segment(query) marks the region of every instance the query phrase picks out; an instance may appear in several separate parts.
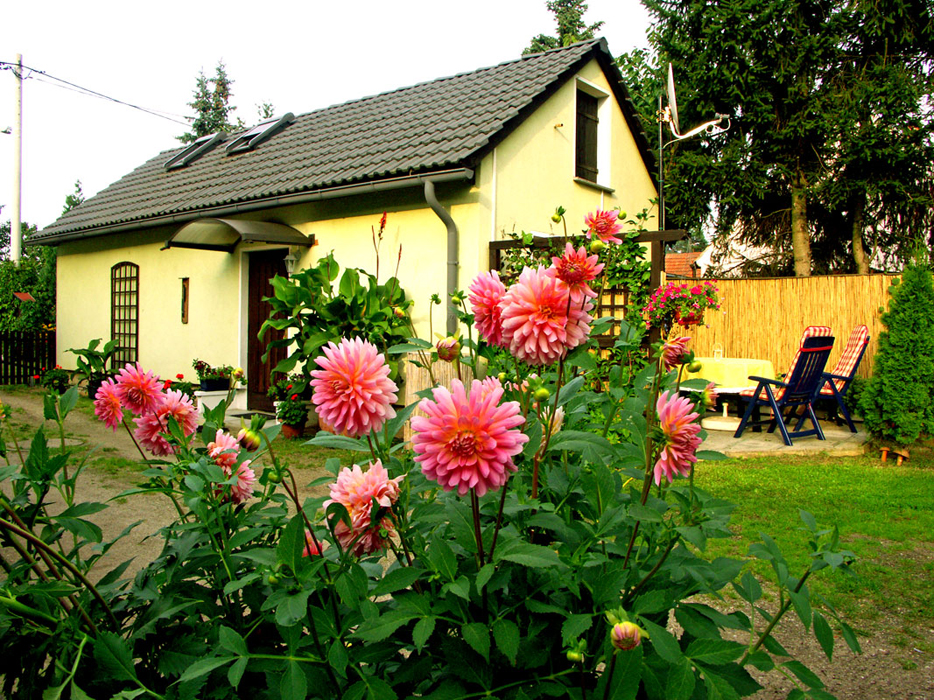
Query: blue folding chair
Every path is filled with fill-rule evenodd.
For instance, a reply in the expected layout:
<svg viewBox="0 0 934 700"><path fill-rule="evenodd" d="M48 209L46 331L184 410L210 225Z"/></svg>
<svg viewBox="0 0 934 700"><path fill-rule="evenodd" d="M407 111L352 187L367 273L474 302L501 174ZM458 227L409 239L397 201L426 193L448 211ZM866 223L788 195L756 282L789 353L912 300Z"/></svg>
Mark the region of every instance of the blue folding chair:
<svg viewBox="0 0 934 700"><path fill-rule="evenodd" d="M749 425L758 433L763 423L770 422L768 432L772 433L778 425L785 445L792 446L792 438L816 435L821 441L825 438L814 411L813 404L824 382L823 373L835 339L831 336L805 337L791 369L783 381L754 376L748 378L758 382L757 389L740 392L740 396L748 405L734 437L738 439ZM790 420L802 405L805 412L794 431L788 432L783 415L786 411ZM770 408L773 415L769 418L761 419L759 409L764 406ZM801 430L805 415L810 419L814 429Z"/></svg>

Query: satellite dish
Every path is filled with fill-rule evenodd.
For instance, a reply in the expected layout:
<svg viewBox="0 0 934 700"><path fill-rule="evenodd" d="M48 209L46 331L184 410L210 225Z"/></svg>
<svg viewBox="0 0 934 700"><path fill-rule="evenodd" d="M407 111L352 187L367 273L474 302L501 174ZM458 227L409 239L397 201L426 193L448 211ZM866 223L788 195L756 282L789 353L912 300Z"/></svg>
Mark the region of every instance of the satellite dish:
<svg viewBox="0 0 934 700"><path fill-rule="evenodd" d="M670 111L671 123L676 134L680 133L677 105L673 72L673 66L669 62L668 71L668 76L667 91L668 103Z"/></svg>

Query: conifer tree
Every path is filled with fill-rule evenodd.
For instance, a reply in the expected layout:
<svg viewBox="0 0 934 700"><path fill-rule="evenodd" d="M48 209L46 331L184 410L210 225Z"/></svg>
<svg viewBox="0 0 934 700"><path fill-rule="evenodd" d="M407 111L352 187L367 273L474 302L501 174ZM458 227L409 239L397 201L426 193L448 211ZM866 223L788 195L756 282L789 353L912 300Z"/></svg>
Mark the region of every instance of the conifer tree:
<svg viewBox="0 0 934 700"><path fill-rule="evenodd" d="M229 79L223 61L219 61L213 78L207 78L201 70L197 79L192 101L187 104L196 112L192 120L191 131L175 138L184 143L191 143L201 137L221 131L230 132L243 128L243 124L238 118L236 122L231 122L232 114L237 108L229 104L232 93L231 87L234 82Z"/></svg>
<svg viewBox="0 0 934 700"><path fill-rule="evenodd" d="M905 267L900 283L896 280L889 289L891 298L888 311L881 316L888 330L880 334L873 375L867 387L860 398L859 408L869 432L881 439L907 445L916 441L922 433L934 434L934 276L928 263L920 257Z"/></svg>

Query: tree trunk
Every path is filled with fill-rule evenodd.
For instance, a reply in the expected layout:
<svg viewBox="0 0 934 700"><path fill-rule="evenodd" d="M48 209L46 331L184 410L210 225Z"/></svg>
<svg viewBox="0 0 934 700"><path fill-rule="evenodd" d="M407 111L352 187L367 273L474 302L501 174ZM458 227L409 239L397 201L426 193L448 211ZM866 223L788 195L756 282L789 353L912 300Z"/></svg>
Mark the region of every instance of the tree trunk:
<svg viewBox="0 0 934 700"><path fill-rule="evenodd" d="M811 276L811 253L808 229L806 195L806 178L799 170L791 186L791 229L795 276Z"/></svg>
<svg viewBox="0 0 934 700"><path fill-rule="evenodd" d="M858 274L869 274L869 261L867 257L863 243L863 230L865 218L865 194L864 193L853 197L851 202L852 222L852 253L856 268Z"/></svg>

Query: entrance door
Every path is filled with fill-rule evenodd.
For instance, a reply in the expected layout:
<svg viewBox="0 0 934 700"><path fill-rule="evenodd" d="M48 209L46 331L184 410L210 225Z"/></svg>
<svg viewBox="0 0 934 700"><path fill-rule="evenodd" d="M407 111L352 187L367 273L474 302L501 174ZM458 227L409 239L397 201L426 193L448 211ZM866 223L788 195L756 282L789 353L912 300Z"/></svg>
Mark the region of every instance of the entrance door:
<svg viewBox="0 0 934 700"><path fill-rule="evenodd" d="M266 395L270 386L271 370L287 355L286 348L275 348L264 363L262 357L265 352L269 341L284 337L284 331L268 330L262 341L258 339L259 331L270 312L270 303L262 301L263 297L273 297L273 288L270 281L275 275L286 276L286 270L284 260L287 250L279 249L248 254L249 266L248 353L247 382L247 407L252 410L273 411L273 401Z"/></svg>

